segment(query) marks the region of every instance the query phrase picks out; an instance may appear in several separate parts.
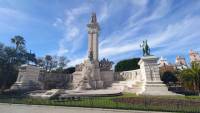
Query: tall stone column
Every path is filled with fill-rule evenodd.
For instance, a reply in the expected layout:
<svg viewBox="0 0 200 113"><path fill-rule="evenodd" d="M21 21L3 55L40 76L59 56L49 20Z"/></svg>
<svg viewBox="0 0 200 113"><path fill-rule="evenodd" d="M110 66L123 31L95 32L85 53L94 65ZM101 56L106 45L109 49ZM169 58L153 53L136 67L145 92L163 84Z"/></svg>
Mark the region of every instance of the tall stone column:
<svg viewBox="0 0 200 113"><path fill-rule="evenodd" d="M100 31L99 25L96 18L96 14L94 12L91 17L91 19L89 23L88 25L87 23L88 31L88 57L90 61L98 61L98 41L99 29Z"/></svg>

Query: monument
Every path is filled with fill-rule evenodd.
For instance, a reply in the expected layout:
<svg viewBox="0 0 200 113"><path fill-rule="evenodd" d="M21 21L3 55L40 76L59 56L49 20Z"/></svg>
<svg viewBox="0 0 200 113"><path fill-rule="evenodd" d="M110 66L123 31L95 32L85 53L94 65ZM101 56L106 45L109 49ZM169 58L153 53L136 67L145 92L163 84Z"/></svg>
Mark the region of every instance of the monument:
<svg viewBox="0 0 200 113"><path fill-rule="evenodd" d="M141 59L138 64L140 65L141 75L145 80L144 93L143 91L142 95L173 95L173 93L169 91L165 84L164 85L160 78L159 69L158 63L157 63L159 58L158 58L155 56L150 54L150 48L147 43L147 40L142 42L144 43L141 46L143 50L143 57L141 57Z"/></svg>
<svg viewBox="0 0 200 113"><path fill-rule="evenodd" d="M104 59L101 61L99 61L98 56L99 43L98 40L100 28L98 23L97 21L96 14L94 13L92 13L91 19L89 23L88 25L87 23L88 33L88 58L82 64L76 65L76 70L73 74L73 89L81 90L94 89L102 89L108 86L112 83L114 77L112 76L114 75L112 69L111 71L112 64L113 63L109 61Z"/></svg>
<svg viewBox="0 0 200 113"><path fill-rule="evenodd" d="M18 77L16 81L11 87L10 89L13 90L32 90L41 89L41 82L39 80L40 72L41 72L40 68L36 67L38 66L30 65L22 65L19 70Z"/></svg>
<svg viewBox="0 0 200 113"><path fill-rule="evenodd" d="M116 71L115 75L115 79L116 79L115 83L111 84L114 89L120 89L124 92L135 93L138 95L174 95L174 93L170 92L165 84L164 85L160 78L159 67L158 63L157 63L159 58L158 58L155 56L150 54L150 48L147 42L147 40L146 40L139 46L142 47L143 52L143 56L138 63L138 64L140 67L140 69L134 70L125 71L118 73Z"/></svg>
<svg viewBox="0 0 200 113"><path fill-rule="evenodd" d="M60 88L62 89L67 87L69 85L66 83L70 82L71 74L55 73L48 73L44 70L39 67L35 65L27 64L23 64L25 65L20 66L18 76L16 82L12 85L10 89L13 90L28 90L26 91L33 90L37 90L44 89L44 90L56 88Z"/></svg>
<svg viewBox="0 0 200 113"><path fill-rule="evenodd" d="M29 66L21 67L18 78L16 82L13 86L14 89L18 88L31 89L41 87L48 89L57 88L65 88L63 82L67 81L72 84L68 85L72 87L67 90L63 90L59 95L63 98L67 98L70 96L93 96L117 95L122 93L120 92L127 92L139 94L144 95L174 95L174 93L170 92L166 86L160 79L159 66L157 62L158 58L150 53L150 48L146 39L141 45L143 52L143 56L140 60L138 64L139 64L141 69L118 72L113 73L112 67L113 63L107 59L103 58L102 60L99 60L99 34L100 28L98 23L97 18L95 13L93 13L89 22L87 25L88 31L88 49L87 51L88 55L87 60L86 58L82 64L76 65L75 70L73 74L69 76L56 73L56 76L52 73L45 73L48 75L41 74L41 70L38 68L33 66ZM60 90L51 90L56 93Z"/></svg>

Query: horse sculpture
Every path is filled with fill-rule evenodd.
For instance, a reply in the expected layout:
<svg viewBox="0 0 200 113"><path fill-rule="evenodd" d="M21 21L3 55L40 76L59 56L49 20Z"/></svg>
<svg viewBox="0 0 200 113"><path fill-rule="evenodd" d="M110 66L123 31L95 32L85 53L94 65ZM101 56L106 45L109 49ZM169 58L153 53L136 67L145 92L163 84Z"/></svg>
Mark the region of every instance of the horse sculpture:
<svg viewBox="0 0 200 113"><path fill-rule="evenodd" d="M150 48L147 43L147 40L144 40L146 41L142 41L144 42L139 46L143 48L143 56L149 56L150 54Z"/></svg>

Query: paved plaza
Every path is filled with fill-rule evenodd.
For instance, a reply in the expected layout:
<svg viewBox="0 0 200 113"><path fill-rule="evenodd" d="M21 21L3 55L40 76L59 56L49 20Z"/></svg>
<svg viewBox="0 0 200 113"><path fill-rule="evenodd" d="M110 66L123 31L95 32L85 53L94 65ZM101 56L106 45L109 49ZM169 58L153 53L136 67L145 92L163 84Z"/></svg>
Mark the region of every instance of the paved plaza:
<svg viewBox="0 0 200 113"><path fill-rule="evenodd" d="M91 108L72 107L67 107L55 106L51 106L35 105L27 105L11 104L4 104L0 103L0 113L93 113L91 112L96 113L163 113L161 112L145 111L139 111L121 110L107 109Z"/></svg>

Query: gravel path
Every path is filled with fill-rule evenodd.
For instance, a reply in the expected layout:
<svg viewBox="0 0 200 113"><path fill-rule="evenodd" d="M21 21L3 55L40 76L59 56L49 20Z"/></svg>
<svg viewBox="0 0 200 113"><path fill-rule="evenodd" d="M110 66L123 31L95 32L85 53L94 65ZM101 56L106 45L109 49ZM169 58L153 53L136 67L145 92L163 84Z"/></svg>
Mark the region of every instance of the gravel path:
<svg viewBox="0 0 200 113"><path fill-rule="evenodd" d="M35 105L30 105L14 104L8 104L0 103L0 113L163 113L161 112L154 112L141 111L125 110L119 110L107 109L91 108L72 107L68 107L54 106Z"/></svg>

